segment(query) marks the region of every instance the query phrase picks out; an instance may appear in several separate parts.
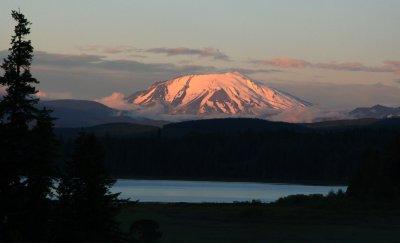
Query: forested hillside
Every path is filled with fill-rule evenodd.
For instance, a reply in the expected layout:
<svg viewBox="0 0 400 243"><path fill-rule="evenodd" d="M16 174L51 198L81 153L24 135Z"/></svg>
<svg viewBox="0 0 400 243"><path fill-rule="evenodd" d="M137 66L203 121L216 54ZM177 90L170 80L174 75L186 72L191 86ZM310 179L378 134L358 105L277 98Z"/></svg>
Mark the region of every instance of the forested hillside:
<svg viewBox="0 0 400 243"><path fill-rule="evenodd" d="M156 133L131 136L122 136L111 132L100 137L106 149L106 166L115 177L130 177L194 179L281 181L328 182L348 182L349 178L357 171L367 151L372 149L384 152L389 145L399 133L398 121L394 120L384 122L380 121L367 125L357 125L345 126L341 125L317 128L311 126L276 123L266 121L249 119L221 119L179 123L168 125ZM68 139L64 139L64 153L68 152L70 143Z"/></svg>

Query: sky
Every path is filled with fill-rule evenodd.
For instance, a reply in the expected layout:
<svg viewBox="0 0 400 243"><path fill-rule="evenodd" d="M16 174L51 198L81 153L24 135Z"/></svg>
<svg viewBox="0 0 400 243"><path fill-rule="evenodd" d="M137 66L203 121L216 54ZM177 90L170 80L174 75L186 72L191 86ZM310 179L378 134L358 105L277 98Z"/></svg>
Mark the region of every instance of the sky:
<svg viewBox="0 0 400 243"><path fill-rule="evenodd" d="M300 97L329 108L344 108L377 104L400 105L400 0L377 1L373 0L221 0L69 0L1 0L0 17L0 56L6 56L13 25L10 10L20 8L33 24L31 38L36 51L32 72L41 82L39 87L43 96L49 98L65 98L98 99L117 92L127 95L146 88L154 82L186 74L238 70L253 79L274 87L286 90Z"/></svg>

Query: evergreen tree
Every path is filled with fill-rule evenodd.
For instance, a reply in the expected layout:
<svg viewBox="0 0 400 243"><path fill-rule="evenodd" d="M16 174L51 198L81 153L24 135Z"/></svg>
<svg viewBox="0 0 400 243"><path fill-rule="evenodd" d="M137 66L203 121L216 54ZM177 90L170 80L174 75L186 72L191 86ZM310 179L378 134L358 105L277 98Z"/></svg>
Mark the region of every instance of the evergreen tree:
<svg viewBox="0 0 400 243"><path fill-rule="evenodd" d="M48 201L52 180L53 164L55 147L52 120L47 110L40 111L37 107L38 100L35 96L37 91L34 85L39 82L30 74L30 67L33 56L33 48L30 40L25 39L30 33L30 23L20 11L12 11L11 16L17 23L14 29L14 34L11 39L11 46L7 57L0 66L3 70L3 74L0 78L0 85L6 88L6 93L0 101L0 127L1 137L0 146L1 150L0 165L0 236L4 242L45 242L49 210Z"/></svg>
<svg viewBox="0 0 400 243"><path fill-rule="evenodd" d="M30 66L33 55L33 48L30 41L25 38L30 32L30 23L21 12L12 11L12 17L17 23L14 29L14 34L11 39L10 55L4 59L2 64L3 74L0 78L0 84L6 88L6 93L0 102L0 115L2 138L1 144L2 154L0 164L0 197L1 203L0 208L0 221L2 225L0 226L4 231L4 235L10 239L22 238L22 221L21 219L26 212L24 208L25 196L24 182L21 176L25 174L28 159L27 152L30 145L28 141L29 133L29 124L34 120L37 109L34 107L38 100L33 96L36 92L34 85L38 82L30 75Z"/></svg>
<svg viewBox="0 0 400 243"><path fill-rule="evenodd" d="M58 189L60 213L59 217L60 222L57 242L96 242L101 243L118 242L122 239L119 229L119 224L114 220L119 211L119 207L118 194L111 194L110 189L115 181L108 176L103 167L104 150L102 146L94 135L81 133L75 142L74 150L70 158L66 163L65 172L61 178Z"/></svg>
<svg viewBox="0 0 400 243"><path fill-rule="evenodd" d="M49 240L51 236L51 225L49 220L52 218L52 204L50 200L50 197L55 195L52 194L53 182L56 178L55 177L56 171L55 170L54 161L57 155L58 145L53 129L54 126L53 121L54 120L50 115L50 111L44 108L39 111L35 127L32 130L31 136L32 146L31 150L32 152L31 158L26 176L27 202L28 215L26 220L27 224L27 230L26 234L32 242L45 242Z"/></svg>
<svg viewBox="0 0 400 243"><path fill-rule="evenodd" d="M388 202L395 201L400 201L400 145L400 136L398 135L390 144L385 146L385 150L379 151L367 152L366 161L360 169L359 173L355 175L351 181L347 191L348 195L354 198L363 200L382 201Z"/></svg>
<svg viewBox="0 0 400 243"><path fill-rule="evenodd" d="M30 74L30 67L33 56L33 48L30 40L26 40L26 36L30 34L30 26L31 24L20 11L12 11L12 17L17 23L14 29L14 34L11 39L11 46L9 49L10 53L7 58L5 58L1 67L4 71L4 75L0 79L0 84L7 87L6 90L6 94L0 102L0 113L2 116L2 122L8 121L8 125L15 131L27 132L29 123L35 119L38 110L35 106L39 100L34 96L37 92L36 88L33 86L39 82Z"/></svg>

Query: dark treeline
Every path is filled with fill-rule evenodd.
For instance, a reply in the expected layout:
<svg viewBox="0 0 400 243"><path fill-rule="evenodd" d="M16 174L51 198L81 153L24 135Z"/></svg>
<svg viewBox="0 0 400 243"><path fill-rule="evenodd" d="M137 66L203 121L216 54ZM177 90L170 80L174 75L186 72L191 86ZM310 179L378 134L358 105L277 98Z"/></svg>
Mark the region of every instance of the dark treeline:
<svg viewBox="0 0 400 243"><path fill-rule="evenodd" d="M400 138L398 135L384 150L374 149L369 149L366 153L363 162L360 167L360 168L353 176L350 182L350 185L347 191L347 194L352 197L366 201L374 201L389 202L393 201L400 202Z"/></svg>
<svg viewBox="0 0 400 243"><path fill-rule="evenodd" d="M313 129L295 125L285 125L266 122L261 127L259 120L231 120L200 121L190 127L185 123L168 126L150 136L114 136L110 125L110 134L102 136L101 140L106 150L106 168L116 177L132 177L197 179L278 181L333 182L348 183L351 177L357 172L365 158L367 151L372 150L378 151L382 154L387 154L393 140L399 136L400 129L396 126L360 126L340 128L336 127L320 129ZM230 125L238 127L251 127L251 123L256 123L255 130L244 129L234 130ZM71 138L63 137L64 148L68 151ZM209 130L199 129L203 123L208 123L213 129ZM224 130L214 129L219 126L224 126Z"/></svg>

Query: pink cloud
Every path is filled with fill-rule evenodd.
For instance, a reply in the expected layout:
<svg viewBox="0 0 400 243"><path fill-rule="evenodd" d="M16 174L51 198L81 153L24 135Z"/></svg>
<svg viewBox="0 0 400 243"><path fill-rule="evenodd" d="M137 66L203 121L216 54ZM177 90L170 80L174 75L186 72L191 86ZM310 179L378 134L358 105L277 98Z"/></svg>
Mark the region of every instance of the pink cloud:
<svg viewBox="0 0 400 243"><path fill-rule="evenodd" d="M105 105L112 108L120 110L129 110L133 108L132 104L131 104L126 101L126 96L123 94L118 92L114 92L109 96L94 100Z"/></svg>
<svg viewBox="0 0 400 243"><path fill-rule="evenodd" d="M400 73L400 61L384 61L381 65L373 66L369 66L364 64L360 62L340 62L318 63L314 63L299 59L296 59L284 57L282 58L278 58L267 60L255 60L250 62L261 65L277 67L282 68L292 68L296 69L311 68L324 69L341 71L364 72L385 72Z"/></svg>
<svg viewBox="0 0 400 243"><path fill-rule="evenodd" d="M386 67L392 69L393 71L394 72L398 74L400 74L400 61L385 61L384 64Z"/></svg>
<svg viewBox="0 0 400 243"><path fill-rule="evenodd" d="M318 63L311 65L315 68L328 69L333 70L344 71L365 72L392 72L392 69L391 69L384 65L380 66L367 66L361 63L357 62L350 62L340 63L333 62L329 63Z"/></svg>
<svg viewBox="0 0 400 243"><path fill-rule="evenodd" d="M36 94L37 97L41 99L69 99L73 98L72 94L69 92L49 92L41 90L38 90L38 92Z"/></svg>
<svg viewBox="0 0 400 243"><path fill-rule="evenodd" d="M282 68L303 68L307 67L311 65L312 64L304 60L291 58L285 57L279 57L281 58L276 58L269 60L259 60L251 61L254 63L269 66L279 67Z"/></svg>
<svg viewBox="0 0 400 243"><path fill-rule="evenodd" d="M47 98L48 96L49 95L45 92L41 90L39 90L36 94L37 97L40 98Z"/></svg>

